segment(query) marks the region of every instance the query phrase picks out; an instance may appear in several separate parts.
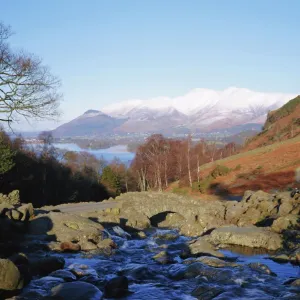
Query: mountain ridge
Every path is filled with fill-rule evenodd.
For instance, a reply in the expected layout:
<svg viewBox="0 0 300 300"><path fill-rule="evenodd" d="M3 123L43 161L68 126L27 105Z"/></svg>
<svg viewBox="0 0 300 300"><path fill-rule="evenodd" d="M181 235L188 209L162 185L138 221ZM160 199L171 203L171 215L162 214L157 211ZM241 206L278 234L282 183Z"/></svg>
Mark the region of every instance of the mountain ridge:
<svg viewBox="0 0 300 300"><path fill-rule="evenodd" d="M100 110L88 110L84 114L69 122L58 127L54 132L73 136L77 134L72 131L72 124L78 129L78 121L83 126L92 127L93 134L100 135L115 133L119 134L144 133L157 133L170 134L194 132L203 132L220 131L234 127L251 123L259 124L263 124L267 117L268 112L280 107L297 95L278 93L266 93L256 92L243 88L231 87L222 91L218 91L206 89L195 89L182 96L170 98L171 97L158 97L146 100L135 99L112 104L104 107ZM78 130L88 135L88 130L83 130ZM97 126L94 125L98 122Z"/></svg>

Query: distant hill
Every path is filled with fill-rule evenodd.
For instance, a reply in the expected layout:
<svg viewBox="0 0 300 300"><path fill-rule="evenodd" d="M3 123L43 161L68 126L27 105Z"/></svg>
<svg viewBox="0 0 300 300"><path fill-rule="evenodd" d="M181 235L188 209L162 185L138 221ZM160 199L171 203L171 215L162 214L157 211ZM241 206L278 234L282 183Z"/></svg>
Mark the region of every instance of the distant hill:
<svg viewBox="0 0 300 300"><path fill-rule="evenodd" d="M245 150L249 150L268 145L278 142L293 138L300 135L300 96L298 96L291 100L284 105L280 108L269 112L265 123L261 132L252 138L248 141Z"/></svg>
<svg viewBox="0 0 300 300"><path fill-rule="evenodd" d="M100 111L96 110L87 110L84 114L69 122L62 125L55 129L52 133L54 137L89 137L102 136L113 133L115 129L122 125L127 119L114 118L105 114Z"/></svg>

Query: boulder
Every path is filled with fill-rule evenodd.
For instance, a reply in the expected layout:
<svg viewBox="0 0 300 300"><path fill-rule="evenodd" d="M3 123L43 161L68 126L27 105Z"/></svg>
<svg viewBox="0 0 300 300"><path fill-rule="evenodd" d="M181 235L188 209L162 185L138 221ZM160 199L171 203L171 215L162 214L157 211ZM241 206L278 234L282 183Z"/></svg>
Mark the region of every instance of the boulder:
<svg viewBox="0 0 300 300"><path fill-rule="evenodd" d="M241 201L242 202L247 202L255 192L255 191L250 190L246 190L244 193L243 197Z"/></svg>
<svg viewBox="0 0 300 300"><path fill-rule="evenodd" d="M205 238L201 237L196 240L193 241L188 244L191 254L197 256L206 255L213 256L221 258L225 256L220 252L215 250L212 244L208 242Z"/></svg>
<svg viewBox="0 0 300 300"><path fill-rule="evenodd" d="M173 257L178 256L182 258L186 258L190 256L191 254L191 249L189 248L189 244L188 244L184 242L179 242L177 243L173 243L166 245L164 245L168 252L172 254Z"/></svg>
<svg viewBox="0 0 300 300"><path fill-rule="evenodd" d="M227 223L232 224L237 224L242 214L248 209L249 205L244 203L245 202L229 201L226 204L226 210L225 219ZM245 194L246 196L246 191Z"/></svg>
<svg viewBox="0 0 300 300"><path fill-rule="evenodd" d="M41 214L29 222L29 234L34 235L47 236L48 239L61 242L74 242L79 244L82 250L86 250L89 248L98 248L86 246L91 242L95 244L95 245L103 239L104 233L104 229L102 225L83 217L66 213L55 212L51 212L47 214Z"/></svg>
<svg viewBox="0 0 300 300"><path fill-rule="evenodd" d="M291 286L300 287L300 278L299 278L297 279L295 279L292 283L291 281Z"/></svg>
<svg viewBox="0 0 300 300"><path fill-rule="evenodd" d="M17 190L15 190L13 191L7 195L0 193L0 203L5 203L13 205L17 205L20 204L20 198L19 191Z"/></svg>
<svg viewBox="0 0 300 300"><path fill-rule="evenodd" d="M81 246L79 244L71 242L62 242L59 249L63 252L79 252L81 250Z"/></svg>
<svg viewBox="0 0 300 300"><path fill-rule="evenodd" d="M17 267L11 260L7 259L0 259L0 290L12 291L14 290L21 289L23 286L23 281L19 271Z"/></svg>
<svg viewBox="0 0 300 300"><path fill-rule="evenodd" d="M21 220L23 221L27 221L33 218L34 216L34 209L32 204L30 203L26 204L24 204L18 207L17 210L23 214L23 216Z"/></svg>
<svg viewBox="0 0 300 300"><path fill-rule="evenodd" d="M248 266L253 270L259 273L264 274L270 275L273 276L278 276L273 272L272 272L270 268L266 265L258 262L252 262L254 263L249 263Z"/></svg>
<svg viewBox="0 0 300 300"><path fill-rule="evenodd" d="M35 274L45 276L55 271L63 268L65 264L65 260L61 257L55 256L49 256L30 261L30 265L32 270L32 273Z"/></svg>
<svg viewBox="0 0 300 300"><path fill-rule="evenodd" d="M232 280L233 274L232 270L228 270L228 269L224 270L216 268L206 266L203 264L199 262L195 262L195 263L188 265L187 269L186 269L184 277L187 278L205 277L206 281L213 282L217 282L228 283Z"/></svg>
<svg viewBox="0 0 300 300"><path fill-rule="evenodd" d="M246 227L228 226L224 226L213 231L208 238L211 243L215 245L236 245L249 247L256 248L263 248L269 250L279 250L282 246L282 239L280 235L270 230L270 228L264 227L266 228L251 226Z"/></svg>
<svg viewBox="0 0 300 300"><path fill-rule="evenodd" d="M102 299L103 294L102 293L97 287L89 283L78 281L76 282L71 282L59 284L59 285L52 288L51 293L51 297L54 297L54 299L62 299L83 300L81 299L90 300Z"/></svg>
<svg viewBox="0 0 300 300"><path fill-rule="evenodd" d="M80 245L82 251L92 251L97 249L97 244L93 243L95 242L87 241L82 241Z"/></svg>
<svg viewBox="0 0 300 300"><path fill-rule="evenodd" d="M128 280L126 276L119 276L111 279L105 284L104 289L104 297L107 298L116 298L125 297L128 293Z"/></svg>
<svg viewBox="0 0 300 300"><path fill-rule="evenodd" d="M296 227L300 228L300 216L292 214L290 214L280 217L274 221L271 227L273 231L278 232L276 233L281 233L286 230L289 229L296 228Z"/></svg>
<svg viewBox="0 0 300 300"><path fill-rule="evenodd" d="M139 231L135 233L135 237L142 239L148 238L147 237L147 236L144 231Z"/></svg>
<svg viewBox="0 0 300 300"><path fill-rule="evenodd" d="M15 207L14 206L8 203L0 203L0 217L5 217L7 212L11 209Z"/></svg>
<svg viewBox="0 0 300 300"><path fill-rule="evenodd" d="M269 257L272 260L279 263L284 263L291 262L292 264L299 265L300 263L300 257L296 255L293 253L290 254L282 253L281 254L273 255Z"/></svg>
<svg viewBox="0 0 300 300"><path fill-rule="evenodd" d="M86 265L77 263L76 263L69 265L68 270L69 270L75 275L79 278L83 278L82 277L91 275L94 276L98 276L96 270Z"/></svg>
<svg viewBox="0 0 300 300"><path fill-rule="evenodd" d="M211 267L219 268L228 267L239 267L240 265L236 263L232 262L228 262L218 258L214 257L204 256L200 256L202 257L192 258L188 259L183 262L185 264L190 264L196 262L201 262L201 263Z"/></svg>
<svg viewBox="0 0 300 300"><path fill-rule="evenodd" d="M28 262L28 257L23 253L16 253L9 257L9 258L16 266L23 265L28 265L29 261Z"/></svg>
<svg viewBox="0 0 300 300"><path fill-rule="evenodd" d="M62 278L64 281L69 282L76 281L77 277L70 271L66 270L57 270L53 272L49 275L52 277Z"/></svg>
<svg viewBox="0 0 300 300"><path fill-rule="evenodd" d="M255 192L247 190L248 191L245 191L244 195L241 201L241 203L248 203L246 202L252 203L256 202L257 203L267 200L271 200L272 198L273 197L269 194L261 190L255 191Z"/></svg>
<svg viewBox="0 0 300 300"><path fill-rule="evenodd" d="M101 241L97 244L97 247L100 251L101 249L102 254L106 255L110 255L113 254L113 249L116 249L117 247L117 245L112 239L108 238Z"/></svg>
<svg viewBox="0 0 300 300"><path fill-rule="evenodd" d="M169 267L168 271L168 275L171 279L176 280L180 280L184 278L186 269L187 269L187 266L182 264L173 264Z"/></svg>
<svg viewBox="0 0 300 300"><path fill-rule="evenodd" d="M125 265L123 268L118 271L118 275L121 275L126 276L135 280L150 280L148 279L153 278L154 275L152 271L149 266L145 264L132 263Z"/></svg>
<svg viewBox="0 0 300 300"><path fill-rule="evenodd" d="M215 298L219 295L223 293L225 290L220 287L207 284L201 284L192 291L191 295L197 299L206 300L214 299Z"/></svg>
<svg viewBox="0 0 300 300"><path fill-rule="evenodd" d="M300 202L298 199L294 198L291 197L290 192L284 192L276 194L275 198L279 201L280 205L278 211L278 215L281 216L292 214L299 215L300 213Z"/></svg>
<svg viewBox="0 0 300 300"><path fill-rule="evenodd" d="M166 251L162 251L157 254L153 256L153 259L160 264L169 264L174 263L174 260L170 254Z"/></svg>
<svg viewBox="0 0 300 300"><path fill-rule="evenodd" d="M204 227L199 223L194 221L195 220L189 220L191 221L186 221L186 222L180 229L180 234L187 236L194 237L201 236L205 231Z"/></svg>
<svg viewBox="0 0 300 300"><path fill-rule="evenodd" d="M253 191L246 191L241 201L239 202L234 201L233 203L229 202L226 206L226 214L225 218L228 223L232 224L236 224L239 226L253 225L260 222L265 219L271 216L276 215L279 204L278 198L277 200L272 195L260 190L255 192Z"/></svg>
<svg viewBox="0 0 300 300"><path fill-rule="evenodd" d="M23 213L14 208L11 209L6 212L6 215L9 219L17 221L21 221L21 220L23 217Z"/></svg>

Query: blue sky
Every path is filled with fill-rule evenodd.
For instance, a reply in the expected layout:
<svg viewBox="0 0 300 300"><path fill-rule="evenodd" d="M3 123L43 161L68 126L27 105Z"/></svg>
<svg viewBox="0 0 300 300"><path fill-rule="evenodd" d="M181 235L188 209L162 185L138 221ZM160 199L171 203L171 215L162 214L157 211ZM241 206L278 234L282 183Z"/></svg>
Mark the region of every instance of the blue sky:
<svg viewBox="0 0 300 300"><path fill-rule="evenodd" d="M299 31L300 27L300 0L183 0L179 1L173 0L53 0L49 1L33 0L0 0L1 20L6 24L11 25L16 34L11 39L11 46L18 48L23 48L40 56L56 75L61 78L64 101L61 107L64 113L62 121L68 120L90 108L97 109L111 103L135 98L144 99L159 96L180 96L195 88L209 88L219 90L232 86L243 87L262 92L299 93L300 47Z"/></svg>

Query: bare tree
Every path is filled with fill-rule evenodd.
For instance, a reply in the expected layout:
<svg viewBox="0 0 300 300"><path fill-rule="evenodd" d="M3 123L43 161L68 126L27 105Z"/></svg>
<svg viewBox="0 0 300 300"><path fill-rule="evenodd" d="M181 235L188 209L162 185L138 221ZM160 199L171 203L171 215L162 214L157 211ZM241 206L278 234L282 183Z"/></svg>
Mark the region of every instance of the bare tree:
<svg viewBox="0 0 300 300"><path fill-rule="evenodd" d="M43 65L41 60L32 54L29 54L22 51L18 52L13 51L8 44L8 40L12 33L11 29L0 22L0 121L8 123L18 120L18 115L27 119L31 118L38 119L52 119L59 115L58 107L61 97L58 92L60 81L50 73L49 68Z"/></svg>
<svg viewBox="0 0 300 300"><path fill-rule="evenodd" d="M190 164L191 156L190 158L191 147L192 141L190 133L187 139L187 159L188 175L190 187L192 187L192 183L191 168L191 162Z"/></svg>

